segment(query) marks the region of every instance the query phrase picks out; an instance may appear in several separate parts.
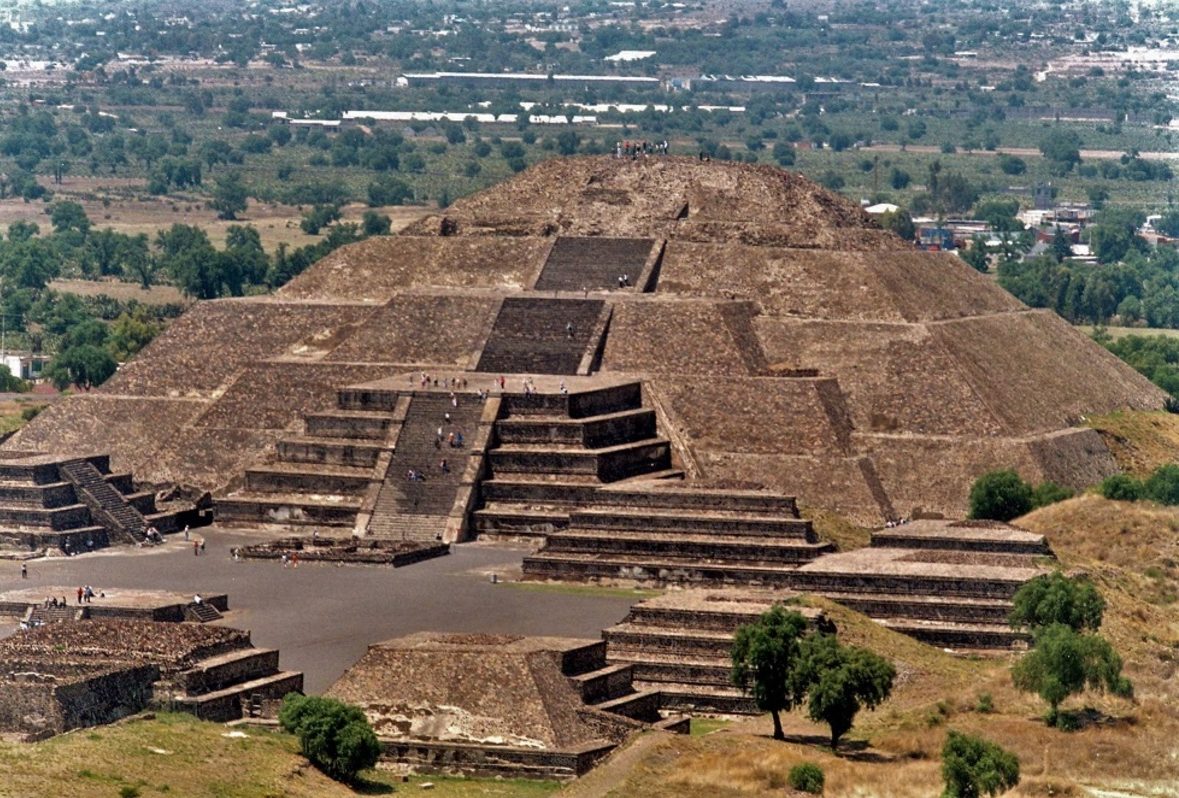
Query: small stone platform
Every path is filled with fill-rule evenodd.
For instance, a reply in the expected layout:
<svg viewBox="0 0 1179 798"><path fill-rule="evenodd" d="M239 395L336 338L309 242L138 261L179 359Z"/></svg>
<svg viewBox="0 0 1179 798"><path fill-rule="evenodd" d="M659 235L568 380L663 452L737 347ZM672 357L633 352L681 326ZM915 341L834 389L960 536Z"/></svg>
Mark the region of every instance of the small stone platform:
<svg viewBox="0 0 1179 798"><path fill-rule="evenodd" d="M603 641L497 635L420 633L376 644L329 689L327 695L361 706L378 734L386 760L421 771L570 779L585 772L631 734L650 727L687 732L687 718L660 716L658 693L632 688L632 667L605 661L606 645Z"/></svg>
<svg viewBox="0 0 1179 798"><path fill-rule="evenodd" d="M302 673L278 670L278 651L252 647L248 631L204 624L102 619L76 623L55 623L20 632L0 642L0 732L23 734L33 740L71 729L102 724L151 707L188 711L205 720L226 721L248 714L275 714L279 700L289 692L302 690Z"/></svg>
<svg viewBox="0 0 1179 798"><path fill-rule="evenodd" d="M796 570L791 576L792 588L820 594L871 617L890 628L929 643L953 650L988 650L1018 648L1026 645L1028 634L1011 629L1007 622L1012 598L1021 585L1050 569L1055 559L1045 537L998 522L926 520L874 531L870 547L820 558Z"/></svg>
<svg viewBox="0 0 1179 798"><path fill-rule="evenodd" d="M205 522L203 516L189 503L161 511L156 505L156 492L137 487L129 473L112 473L109 456L105 454L67 456L31 451L5 451L0 454L0 547L12 553L29 553L57 549L68 554L84 553L115 543L142 543L148 539L180 530L185 525L196 526Z"/></svg>
<svg viewBox="0 0 1179 798"><path fill-rule="evenodd" d="M200 593L204 609L198 609L194 602L194 596L163 591L150 591L119 588L103 588L89 601L81 603L77 602L77 586L50 586L46 587L10 591L0 594L0 615L24 620L28 626L37 623L69 620L106 619L124 619L167 622L195 621L206 622L219 619L229 608L227 594ZM46 599L56 598L61 606L45 608Z"/></svg>
<svg viewBox="0 0 1179 798"><path fill-rule="evenodd" d="M812 627L832 633L835 628L820 610L791 603L798 597L791 592L742 589L714 590L676 590L636 603L623 621L603 631L609 662L632 666L636 688L660 692L662 710L695 714L755 714L760 712L752 698L742 693L731 681L731 649L736 628L751 623L778 603L799 612Z"/></svg>
<svg viewBox="0 0 1179 798"><path fill-rule="evenodd" d="M449 554L450 546L445 543L405 540L393 540L377 538L350 538L304 537L294 536L238 548L237 553L240 557L254 559L281 559L285 554L288 558L294 555L302 562L326 562L352 564L374 564L398 567Z"/></svg>

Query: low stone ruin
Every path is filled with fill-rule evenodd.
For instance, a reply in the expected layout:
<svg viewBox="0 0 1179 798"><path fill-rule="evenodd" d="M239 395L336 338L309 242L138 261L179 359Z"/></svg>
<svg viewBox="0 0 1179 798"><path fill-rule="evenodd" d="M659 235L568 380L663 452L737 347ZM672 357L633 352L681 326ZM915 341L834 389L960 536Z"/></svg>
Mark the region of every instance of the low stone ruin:
<svg viewBox="0 0 1179 798"><path fill-rule="evenodd" d="M235 549L238 557L253 559L292 559L296 561L386 565L400 567L447 554L451 551L448 543L376 538L340 538L292 536Z"/></svg>
<svg viewBox="0 0 1179 798"><path fill-rule="evenodd" d="M328 695L362 707L379 736L385 761L424 771L571 779L587 771L630 734L653 726L673 731L687 731L687 718L660 715L657 693L632 688L630 666L606 663L604 642L558 638L420 633L376 644L327 691Z"/></svg>
<svg viewBox="0 0 1179 798"><path fill-rule="evenodd" d="M248 631L200 624L128 620L95 620L79 623L54 623L23 631L0 642L0 732L41 738L72 729L106 723L151 707L190 712L205 720L224 721L242 717L245 712L273 713L285 693L302 690L302 673L278 670L278 651L252 647Z"/></svg>

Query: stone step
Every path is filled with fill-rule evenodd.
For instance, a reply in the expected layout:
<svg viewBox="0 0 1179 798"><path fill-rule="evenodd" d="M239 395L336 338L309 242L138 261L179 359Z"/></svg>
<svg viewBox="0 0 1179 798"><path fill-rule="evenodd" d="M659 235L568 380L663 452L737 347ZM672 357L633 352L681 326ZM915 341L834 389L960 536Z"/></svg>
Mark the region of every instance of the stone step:
<svg viewBox="0 0 1179 798"><path fill-rule="evenodd" d="M986 623L1005 624L1013 606L1008 599L971 598L936 595L849 593L825 593L826 597L856 611L874 618L904 618L965 623Z"/></svg>
<svg viewBox="0 0 1179 798"><path fill-rule="evenodd" d="M383 441L365 441L352 438L306 437L280 439L277 445L278 455L281 461L291 463L318 463L371 469L376 465L377 459L384 449Z"/></svg>
<svg viewBox="0 0 1179 798"><path fill-rule="evenodd" d="M661 557L657 558L563 553L548 554L543 551L526 557L523 562L523 575L529 579L586 581L617 580L658 585L671 584L696 585L732 585L782 587L794 587L793 575L798 571L780 563L704 562L693 558Z"/></svg>
<svg viewBox="0 0 1179 798"><path fill-rule="evenodd" d="M620 651L638 651L683 657L724 658L732 649L733 633L681 628L655 628L623 622L603 631L603 636L607 643L608 658L614 662L616 648Z"/></svg>
<svg viewBox="0 0 1179 798"><path fill-rule="evenodd" d="M988 649L1009 649L1026 646L1031 639L1030 632L1017 631L1004 624L979 624L940 622L920 619L890 618L876 621L882 625L892 630L915 638L930 645L951 649L979 650Z"/></svg>
<svg viewBox="0 0 1179 798"><path fill-rule="evenodd" d="M595 704L623 696L632 692L633 669L628 664L608 664L596 670L571 677L586 704Z"/></svg>
<svg viewBox="0 0 1179 798"><path fill-rule="evenodd" d="M872 532L871 545L878 548L893 548L964 551L1035 556L1051 556L1052 552L1044 536L1028 534L1022 535L988 535L986 528L978 530L978 535L971 536L969 528L953 530L953 534L942 536L927 534L909 533L905 525L898 527Z"/></svg>
<svg viewBox="0 0 1179 798"><path fill-rule="evenodd" d="M306 435L316 437L341 438L378 441L383 442L393 421L392 417L386 412L336 410L304 414Z"/></svg>
<svg viewBox="0 0 1179 798"><path fill-rule="evenodd" d="M496 433L501 444L543 445L548 446L570 446L594 448L635 440L647 439L656 436L656 418L653 410L646 408L634 408L591 417L575 419L564 416L530 416L502 419L496 422Z"/></svg>
<svg viewBox="0 0 1179 798"><path fill-rule="evenodd" d="M967 570L958 575L907 573L877 573L861 571L842 572L829 570L813 570L801 569L791 572L787 585L796 591L826 594L844 593L877 595L888 594L901 596L910 595L934 595L959 598L985 598L1010 600L1024 581L1016 578L1005 579L971 576Z"/></svg>
<svg viewBox="0 0 1179 798"><path fill-rule="evenodd" d="M271 677L278 672L279 651L272 649L246 647L200 660L190 669L183 672L176 677L177 686L188 696L197 696L216 692L252 681Z"/></svg>
<svg viewBox="0 0 1179 798"><path fill-rule="evenodd" d="M671 714L652 724L654 728L676 734L682 734L686 735L691 733L691 715ZM663 702L661 694L661 707Z"/></svg>
<svg viewBox="0 0 1179 798"><path fill-rule="evenodd" d="M203 623L207 623L220 620L223 616L217 609L207 602L203 602L199 604L190 604L185 607L185 620Z"/></svg>
<svg viewBox="0 0 1179 798"><path fill-rule="evenodd" d="M543 537L568 527L568 515L559 511L533 510L497 507L493 508L484 508L474 512L475 531L479 534Z"/></svg>
<svg viewBox="0 0 1179 798"><path fill-rule="evenodd" d="M643 601L632 606L626 620L632 624L662 628L677 628L684 627L730 633L738 627L752 622L766 612L773 605L757 603L748 604L748 608L735 609L733 604L726 604L725 610L709 609L697 609L653 606ZM806 610L806 608L786 606L789 609Z"/></svg>
<svg viewBox="0 0 1179 798"><path fill-rule="evenodd" d="M501 446L488 452L492 472L497 478L504 474L539 472L554 474L578 474L591 476L605 482L665 469L670 466L670 443L664 439L652 438L596 449L562 449L521 445Z"/></svg>
<svg viewBox="0 0 1179 798"><path fill-rule="evenodd" d="M374 517L370 520L367 532L367 536L403 540L435 541L441 540L447 524L447 516L439 515L388 514Z"/></svg>
<svg viewBox="0 0 1179 798"><path fill-rule="evenodd" d="M254 492L300 493L323 495L356 495L364 492L373 477L372 468L286 463L276 463L267 465L251 467L246 470L246 490Z"/></svg>
<svg viewBox="0 0 1179 798"><path fill-rule="evenodd" d="M78 503L71 483L64 481L39 484L24 482L12 482L0 483L0 505L12 507L54 508Z"/></svg>
<svg viewBox="0 0 1179 798"><path fill-rule="evenodd" d="M633 679L648 684L662 682L709 685L724 688L731 687L731 663L728 655L712 657L700 656L687 656L682 653L673 653L618 647L610 645L610 662L633 666Z"/></svg>
<svg viewBox="0 0 1179 798"><path fill-rule="evenodd" d="M647 723L654 723L661 719L659 712L661 702L659 692L655 690L641 690L594 704L595 708Z"/></svg>
<svg viewBox="0 0 1179 798"><path fill-rule="evenodd" d="M195 696L182 696L172 699L172 703L177 707L207 721L225 722L243 717L244 704L256 694L265 699L280 699L289 692L302 692L303 676L301 672L284 671Z"/></svg>
<svg viewBox="0 0 1179 798"><path fill-rule="evenodd" d="M761 537L765 539L789 539L812 542L816 539L810 521L791 517L775 517L753 516L743 512L720 511L705 513L700 510L671 512L653 510L606 509L596 506L591 509L578 509L570 514L571 527L580 530L642 531L718 536Z"/></svg>
<svg viewBox="0 0 1179 798"><path fill-rule="evenodd" d="M547 536L544 554L577 553L658 558L666 556L699 558L703 560L803 564L823 554L834 551L834 545L829 543L812 543L796 539L778 540L755 536L688 534L639 531L601 530L584 530L572 526L568 529Z"/></svg>
<svg viewBox="0 0 1179 798"><path fill-rule="evenodd" d="M655 242L651 239L600 237L558 237L534 286L536 291L637 290L633 285L638 281ZM619 278L625 274L633 287L619 287Z"/></svg>
<svg viewBox="0 0 1179 798"><path fill-rule="evenodd" d="M351 528L354 524L362 503L362 498L358 496L267 493L240 491L227 496L217 498L215 504L215 517L218 522L259 523L277 523L299 525L316 525Z"/></svg>
<svg viewBox="0 0 1179 798"><path fill-rule="evenodd" d="M638 688L659 691L661 710L696 715L755 715L761 713L753 699L735 688L722 688L703 685L660 682L649 683L640 681L635 683Z"/></svg>
<svg viewBox="0 0 1179 798"><path fill-rule="evenodd" d="M16 505L0 504L0 526L6 527L35 528L57 531L65 531L92 524L92 520L89 508L83 503L72 503L67 505L49 508L26 505Z"/></svg>

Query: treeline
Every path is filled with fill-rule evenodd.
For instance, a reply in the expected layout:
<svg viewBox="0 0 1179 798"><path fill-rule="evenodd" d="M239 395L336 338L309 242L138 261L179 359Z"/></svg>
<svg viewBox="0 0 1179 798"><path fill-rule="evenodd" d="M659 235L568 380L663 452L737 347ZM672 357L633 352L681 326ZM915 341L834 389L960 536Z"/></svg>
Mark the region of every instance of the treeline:
<svg viewBox="0 0 1179 798"><path fill-rule="evenodd" d="M1000 285L1027 304L1036 307L1050 308L1072 323L1139 325L1160 328L1179 328L1179 252L1168 246L1151 247L1136 232L1144 217L1139 212L1111 209L1103 212L1086 232L1098 263L1086 263L1070 260L1071 248L1067 242L1055 246L1052 253L1021 261L1000 262L998 273Z"/></svg>
<svg viewBox="0 0 1179 798"><path fill-rule="evenodd" d="M1160 335L1149 336L1139 335L1129 335L1114 340L1107 331L1099 327L1093 334L1092 338L1171 395L1171 406L1179 410L1179 338Z"/></svg>

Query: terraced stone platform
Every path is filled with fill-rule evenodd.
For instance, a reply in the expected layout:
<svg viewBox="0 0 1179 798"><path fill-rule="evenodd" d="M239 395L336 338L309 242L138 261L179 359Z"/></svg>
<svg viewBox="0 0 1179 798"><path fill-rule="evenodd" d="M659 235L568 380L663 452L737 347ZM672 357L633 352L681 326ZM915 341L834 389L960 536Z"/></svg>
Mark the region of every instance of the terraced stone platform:
<svg viewBox="0 0 1179 798"><path fill-rule="evenodd" d="M1028 634L1012 630L1007 623L1012 597L1022 584L1051 569L1054 559L1045 537L1006 525L992 522L919 521L873 532L871 547L827 556L801 567L791 575L791 588L821 594L870 616L888 627L934 645L956 650L988 650L1017 648L1026 645Z"/></svg>
<svg viewBox="0 0 1179 798"><path fill-rule="evenodd" d="M78 457L68 457L32 452L5 452L0 460L0 547L30 552L52 548L68 553L82 553L104 547L112 543L143 543L150 528L162 535L174 532L186 525L197 525L203 521L191 505L161 511L157 508L154 491L137 489L130 473L111 473L109 455L98 454Z"/></svg>
<svg viewBox="0 0 1179 798"><path fill-rule="evenodd" d="M20 632L0 643L0 730L38 737L108 722L149 707L191 712L203 719L222 722L242 717L250 709L273 716L284 694L302 689L302 673L279 670L278 651L254 648L246 631L213 625L118 619L97 619L73 623L50 624Z"/></svg>
<svg viewBox="0 0 1179 798"><path fill-rule="evenodd" d="M687 732L687 718L661 715L659 694L632 688L632 667L607 662L605 642L558 638L420 633L376 644L329 689L328 695L363 707L381 741L384 759L422 771L569 779L586 771L629 735L650 728Z"/></svg>
<svg viewBox="0 0 1179 798"><path fill-rule="evenodd" d="M753 621L776 604L782 603L799 612L815 627L829 632L835 629L820 611L790 603L797 597L788 591L764 591L744 589L694 590L673 591L635 604L622 622L603 631L608 661L632 667L638 688L660 692L662 710L698 714L752 714L758 712L755 703L732 684L730 651L736 629Z"/></svg>

